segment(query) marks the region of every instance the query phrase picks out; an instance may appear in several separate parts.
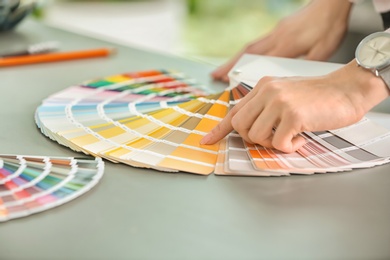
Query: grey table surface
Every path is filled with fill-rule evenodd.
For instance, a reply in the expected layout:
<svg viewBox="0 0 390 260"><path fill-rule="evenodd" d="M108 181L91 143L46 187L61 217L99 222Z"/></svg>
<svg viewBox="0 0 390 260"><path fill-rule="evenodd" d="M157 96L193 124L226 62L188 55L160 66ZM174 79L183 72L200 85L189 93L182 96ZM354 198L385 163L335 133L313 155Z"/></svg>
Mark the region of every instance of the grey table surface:
<svg viewBox="0 0 390 260"><path fill-rule="evenodd" d="M335 174L265 178L253 177L237 177L199 176L185 173L171 174L106 162L105 174L98 185L86 194L66 204L44 212L0 224L0 259L390 259L390 165ZM1 142L0 153L58 156L78 156L78 154L44 137L37 128L34 121L34 112L44 98L66 87L92 78L124 72L155 68L172 68L180 70L217 90L225 87L211 81L209 77L212 66L180 58L122 46L48 27L28 19L14 31L0 34L0 51L16 49L29 43L51 40L61 41L61 50L68 50L106 46L118 48L118 54L112 57L4 68L0 68L0 138Z"/></svg>

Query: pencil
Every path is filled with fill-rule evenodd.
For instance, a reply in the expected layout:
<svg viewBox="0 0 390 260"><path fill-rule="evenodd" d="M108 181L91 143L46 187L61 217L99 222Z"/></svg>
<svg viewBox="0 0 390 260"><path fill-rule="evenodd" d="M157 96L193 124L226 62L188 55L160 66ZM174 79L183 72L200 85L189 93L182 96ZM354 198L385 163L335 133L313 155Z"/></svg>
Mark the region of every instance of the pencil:
<svg viewBox="0 0 390 260"><path fill-rule="evenodd" d="M31 55L12 57L0 58L0 67L22 65L39 63L50 62L62 61L69 60L90 58L107 56L115 52L115 49L111 48L98 48L100 49L80 50L81 51L63 52L51 53Z"/></svg>

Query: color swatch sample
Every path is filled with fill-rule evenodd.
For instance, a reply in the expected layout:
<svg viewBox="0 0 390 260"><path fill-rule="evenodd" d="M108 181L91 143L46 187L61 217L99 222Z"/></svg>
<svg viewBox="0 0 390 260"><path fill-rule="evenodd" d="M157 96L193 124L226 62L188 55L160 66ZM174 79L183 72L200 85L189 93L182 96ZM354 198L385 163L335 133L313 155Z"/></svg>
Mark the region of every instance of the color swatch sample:
<svg viewBox="0 0 390 260"><path fill-rule="evenodd" d="M341 129L316 133L301 133L308 143L295 153L286 154L259 146L245 143L237 133L232 133L216 145L199 145L201 138L220 122L232 107L251 91L251 85L239 83L220 93L209 93L205 87L198 84L192 79L176 71L153 70L119 74L89 81L63 90L47 98L36 111L36 122L42 133L61 144L69 147L74 150L137 167L151 168L162 171L175 172L181 171L205 175L213 173L220 175L277 176L296 174L307 174L346 171L355 168L370 167L388 162L390 154L385 148L390 145L390 131L373 123L366 118L352 126Z"/></svg>
<svg viewBox="0 0 390 260"><path fill-rule="evenodd" d="M0 155L0 222L12 219L26 216L58 206L67 202L83 194L95 186L102 176L104 169L103 159L97 158L48 157L16 155Z"/></svg>

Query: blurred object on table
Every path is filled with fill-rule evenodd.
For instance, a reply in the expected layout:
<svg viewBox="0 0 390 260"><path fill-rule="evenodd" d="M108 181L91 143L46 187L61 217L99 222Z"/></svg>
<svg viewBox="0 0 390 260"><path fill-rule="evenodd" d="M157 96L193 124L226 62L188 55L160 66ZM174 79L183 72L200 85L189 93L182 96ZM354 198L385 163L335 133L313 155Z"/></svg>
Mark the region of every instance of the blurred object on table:
<svg viewBox="0 0 390 260"><path fill-rule="evenodd" d="M10 0L0 0L0 31L5 31L13 29L16 25L20 22L34 10L35 6L35 1L30 1Z"/></svg>

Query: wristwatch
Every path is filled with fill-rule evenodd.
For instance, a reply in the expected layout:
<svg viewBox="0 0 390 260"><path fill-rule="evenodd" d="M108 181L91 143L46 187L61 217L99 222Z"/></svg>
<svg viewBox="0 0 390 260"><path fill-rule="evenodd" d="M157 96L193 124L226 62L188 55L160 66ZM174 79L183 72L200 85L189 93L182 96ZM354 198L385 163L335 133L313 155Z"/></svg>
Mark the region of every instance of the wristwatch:
<svg viewBox="0 0 390 260"><path fill-rule="evenodd" d="M389 88L390 90L390 33L382 32L376 32L369 35L362 40L359 44L356 50L355 55L356 60L359 65L364 68L372 71L376 76L380 76Z"/></svg>

